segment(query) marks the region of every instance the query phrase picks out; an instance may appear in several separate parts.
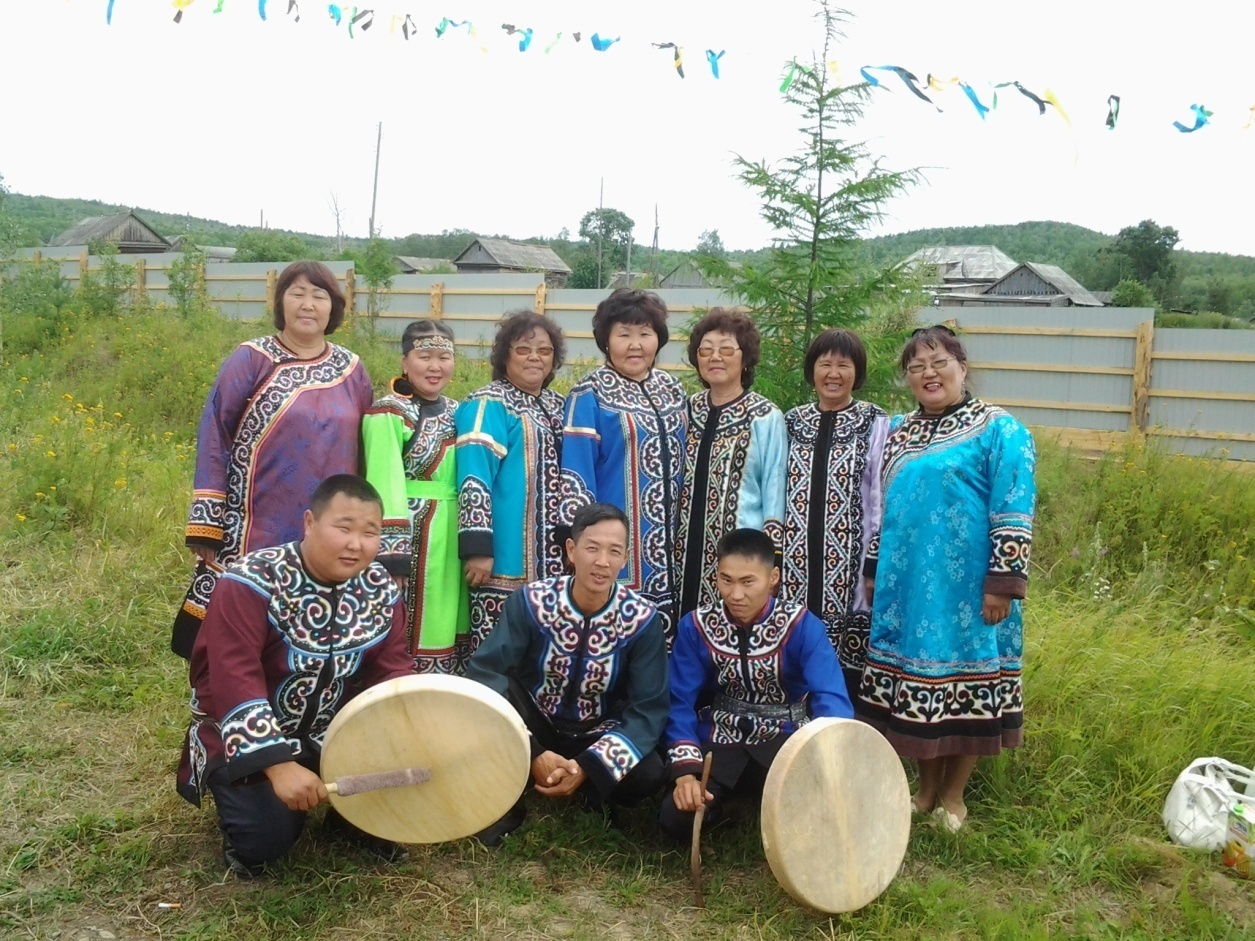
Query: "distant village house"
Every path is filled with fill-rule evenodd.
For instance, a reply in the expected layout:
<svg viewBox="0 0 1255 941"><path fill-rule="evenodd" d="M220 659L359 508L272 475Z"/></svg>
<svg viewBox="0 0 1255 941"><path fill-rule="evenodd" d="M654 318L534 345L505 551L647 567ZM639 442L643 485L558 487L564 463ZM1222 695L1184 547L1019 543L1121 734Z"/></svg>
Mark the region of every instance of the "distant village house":
<svg viewBox="0 0 1255 941"><path fill-rule="evenodd" d="M552 288L563 288L572 271L553 250L545 245L490 238L476 238L463 252L453 259L453 264L459 273L511 273L530 272L543 273L546 284Z"/></svg>
<svg viewBox="0 0 1255 941"><path fill-rule="evenodd" d="M934 304L941 307L998 305L1007 306L1068 306L1101 307L1106 303L1057 266L1031 262L1019 264L994 246L937 246L918 250L903 262L905 269L923 274L923 289L934 295Z"/></svg>
<svg viewBox="0 0 1255 941"><path fill-rule="evenodd" d="M171 243L132 211L108 216L89 217L49 241L49 247L85 246L104 243L115 246L119 253L126 254L167 252L171 247Z"/></svg>

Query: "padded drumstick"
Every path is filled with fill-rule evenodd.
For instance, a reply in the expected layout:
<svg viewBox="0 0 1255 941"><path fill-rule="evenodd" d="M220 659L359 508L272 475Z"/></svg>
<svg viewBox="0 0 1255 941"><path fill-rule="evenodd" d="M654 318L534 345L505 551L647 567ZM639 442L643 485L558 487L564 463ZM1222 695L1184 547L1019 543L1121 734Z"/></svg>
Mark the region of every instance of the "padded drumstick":
<svg viewBox="0 0 1255 941"><path fill-rule="evenodd" d="M693 823L690 859L690 871L694 889L695 908L704 908L704 898L702 885L701 868L700 836L706 805L704 798L710 775L713 758L713 753L708 751L704 758L702 775L700 780L703 802L695 812Z"/></svg>
<svg viewBox="0 0 1255 941"><path fill-rule="evenodd" d="M344 797L380 789L401 787L424 783L431 780L430 769L419 767L411 767L402 769L358 775L343 776L325 785L328 793Z"/></svg>

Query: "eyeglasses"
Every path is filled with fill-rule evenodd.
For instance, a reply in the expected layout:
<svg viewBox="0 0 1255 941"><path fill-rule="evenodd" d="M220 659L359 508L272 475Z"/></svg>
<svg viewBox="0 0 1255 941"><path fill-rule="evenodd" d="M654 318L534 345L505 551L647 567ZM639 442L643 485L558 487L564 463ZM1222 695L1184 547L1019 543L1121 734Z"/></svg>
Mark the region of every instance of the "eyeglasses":
<svg viewBox="0 0 1255 941"><path fill-rule="evenodd" d="M554 348L550 346L533 347L521 345L511 347L511 352L520 357L526 359L534 355L544 359L554 356Z"/></svg>
<svg viewBox="0 0 1255 941"><path fill-rule="evenodd" d="M740 351L740 347L726 346L716 347L700 347L697 351L697 355L699 359L708 359L717 353L721 358L726 359L730 358Z"/></svg>
<svg viewBox="0 0 1255 941"><path fill-rule="evenodd" d="M937 324L932 326L918 328L913 331L911 337L913 338L927 332L937 330L942 331L952 337L958 336L955 331L945 324Z"/></svg>
<svg viewBox="0 0 1255 941"><path fill-rule="evenodd" d="M930 368L938 372L943 370L950 365L953 359L948 357L934 359L927 363L921 362L915 362L911 363L906 367L906 371L912 375L920 375Z"/></svg>

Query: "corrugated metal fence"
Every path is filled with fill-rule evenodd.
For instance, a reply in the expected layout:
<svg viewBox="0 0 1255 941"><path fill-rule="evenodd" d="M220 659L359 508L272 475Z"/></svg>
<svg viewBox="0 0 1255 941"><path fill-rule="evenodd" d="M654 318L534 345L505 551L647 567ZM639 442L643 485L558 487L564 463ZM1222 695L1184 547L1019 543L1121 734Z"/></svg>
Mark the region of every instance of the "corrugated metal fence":
<svg viewBox="0 0 1255 941"><path fill-rule="evenodd" d="M1210 454L1255 463L1255 331L1155 329L1151 309L989 307L945 308L961 332L968 351L973 388L983 398L1002 405L1031 427L1059 429L1066 442L1097 450L1118 446L1129 434L1162 437L1173 451L1194 455ZM568 361L577 365L601 360L591 334L591 315L606 291L547 288L538 274L456 275L397 275L383 299L378 330L398 337L407 322L420 317L442 318L453 327L460 348L468 355L485 357L501 314L524 306L553 316L568 338ZM278 268L274 263L206 264L203 277L208 296L225 315L260 320L271 308ZM118 255L119 262L135 267L136 292L158 303L169 301L168 268L178 256L168 254ZM62 277L73 283L102 262L82 248L26 250L28 259L59 263ZM694 310L729 302L719 291L707 289L660 290L678 325L687 321ZM368 294L349 261L328 264L344 287L351 311L362 315ZM672 342L660 354L661 367L683 370L683 342ZM932 322L943 312L930 307L919 312L920 322Z"/></svg>

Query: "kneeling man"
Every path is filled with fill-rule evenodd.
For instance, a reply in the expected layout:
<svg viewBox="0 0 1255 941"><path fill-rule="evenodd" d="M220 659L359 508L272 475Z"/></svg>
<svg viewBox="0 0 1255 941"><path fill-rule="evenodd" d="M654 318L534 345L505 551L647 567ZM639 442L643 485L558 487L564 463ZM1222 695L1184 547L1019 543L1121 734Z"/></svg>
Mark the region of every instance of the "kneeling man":
<svg viewBox="0 0 1255 941"><path fill-rule="evenodd" d="M780 579L773 539L757 529L736 529L724 535L717 545L717 585L722 604L692 611L680 621L670 660L671 705L665 736L673 788L660 807L660 822L669 835L688 840L695 811L705 804L704 821L718 821L725 801L733 791L761 791L765 773L789 735L810 717L853 717L839 661L822 622L803 607L774 598ZM706 751L714 754L708 790L703 791L699 780Z"/></svg>
<svg viewBox="0 0 1255 941"><path fill-rule="evenodd" d="M207 787L215 801L226 863L238 876L248 879L288 852L303 830L306 813L328 797L317 771L323 736L336 713L353 695L379 682L411 673L413 664L407 653L404 612L394 580L375 559L380 543L383 503L374 488L360 477L346 474L328 478L316 488L304 518L304 535L300 542L254 551L227 568L217 584L191 656L192 714L179 773L179 793L197 806ZM400 849L355 830L337 816L329 819L378 854L400 859Z"/></svg>
<svg viewBox="0 0 1255 941"><path fill-rule="evenodd" d="M575 575L543 579L518 588L506 600L500 619L469 660L465 676L485 684L510 700L530 731L532 746L531 782L539 793L554 797L580 796L588 807L600 808L607 804L631 805L661 789L665 768L656 750L666 718L668 705L667 664L663 624L654 606L616 580L627 558L628 520L622 511L610 504L592 503L576 512L565 548ZM479 835L482 842L493 846L524 821L526 811L522 801L502 820Z"/></svg>

